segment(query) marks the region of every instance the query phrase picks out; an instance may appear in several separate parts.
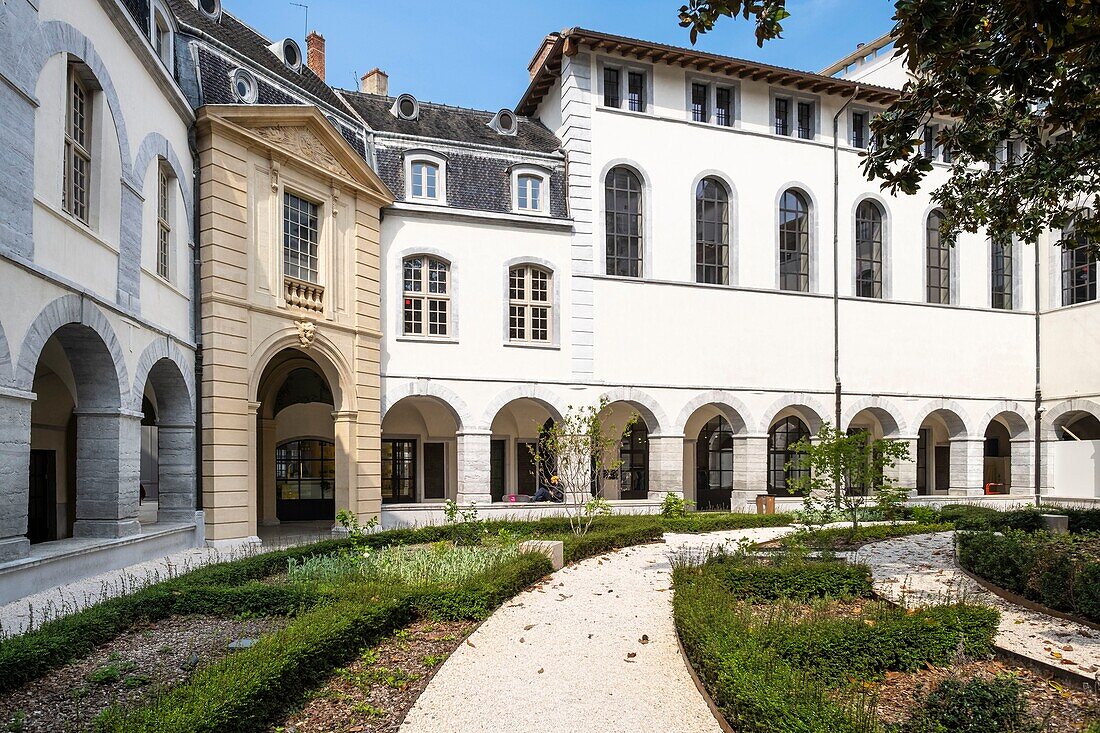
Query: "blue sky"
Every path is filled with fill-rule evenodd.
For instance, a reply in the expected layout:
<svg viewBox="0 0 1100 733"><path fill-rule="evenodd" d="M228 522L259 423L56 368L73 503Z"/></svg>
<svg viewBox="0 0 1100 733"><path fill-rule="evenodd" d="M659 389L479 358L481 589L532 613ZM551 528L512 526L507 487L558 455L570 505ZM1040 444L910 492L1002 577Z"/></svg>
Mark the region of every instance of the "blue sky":
<svg viewBox="0 0 1100 733"><path fill-rule="evenodd" d="M378 65L390 75L390 94L411 93L419 99L490 110L514 106L529 82L526 66L546 33L574 26L677 45L689 45L687 31L677 25L677 11L683 0L428 0L409 2L373 0L297 0L309 4L309 25L327 38L327 80L333 85L354 89L359 75ZM713 33L699 38L698 49L807 70L816 71L853 50L857 43L873 40L890 29L893 3L886 0L789 0L785 37L756 48L752 24L741 19L721 23ZM304 46L305 11L286 0L223 0L225 8L271 38L291 36Z"/></svg>

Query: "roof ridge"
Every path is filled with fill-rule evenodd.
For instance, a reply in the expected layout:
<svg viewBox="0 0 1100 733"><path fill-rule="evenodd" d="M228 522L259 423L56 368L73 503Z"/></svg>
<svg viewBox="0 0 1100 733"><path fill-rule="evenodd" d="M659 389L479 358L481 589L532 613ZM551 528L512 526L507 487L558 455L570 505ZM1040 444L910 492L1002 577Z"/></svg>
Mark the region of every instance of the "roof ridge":
<svg viewBox="0 0 1100 733"><path fill-rule="evenodd" d="M454 105L426 100L421 99L413 95L419 104L444 109L467 112L473 112L482 114L493 115L497 114L501 110L488 110L458 105ZM383 95L345 89L341 87L332 87L341 92L364 97L368 97L380 99L396 100L397 96ZM520 115L510 108L503 107L499 109L507 109L515 114L517 118L530 121L532 119L525 115Z"/></svg>

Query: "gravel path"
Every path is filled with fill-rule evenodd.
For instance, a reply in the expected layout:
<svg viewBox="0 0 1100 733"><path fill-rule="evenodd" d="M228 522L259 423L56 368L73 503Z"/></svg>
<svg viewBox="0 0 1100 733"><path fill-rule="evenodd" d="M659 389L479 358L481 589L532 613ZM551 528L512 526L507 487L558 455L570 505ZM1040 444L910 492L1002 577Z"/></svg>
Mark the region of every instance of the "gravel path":
<svg viewBox="0 0 1100 733"><path fill-rule="evenodd" d="M741 540L766 541L791 530L781 528L712 533L706 536L666 535L666 544L642 545L584 561L555 573L540 586L523 593L493 615L445 663L407 716L400 733L487 733L531 733L573 731L608 733L716 733L721 730L694 684L678 647L672 618L669 552Z"/></svg>
<svg viewBox="0 0 1100 733"><path fill-rule="evenodd" d="M952 532L938 534L918 535L873 543L862 548L851 556L852 561L866 563L872 567L876 591L893 601L912 606L933 605L962 598L994 607L1002 614L996 644L1031 659L1061 666L1089 680L1100 680L1100 633L1079 624L1024 609L988 592L956 567Z"/></svg>

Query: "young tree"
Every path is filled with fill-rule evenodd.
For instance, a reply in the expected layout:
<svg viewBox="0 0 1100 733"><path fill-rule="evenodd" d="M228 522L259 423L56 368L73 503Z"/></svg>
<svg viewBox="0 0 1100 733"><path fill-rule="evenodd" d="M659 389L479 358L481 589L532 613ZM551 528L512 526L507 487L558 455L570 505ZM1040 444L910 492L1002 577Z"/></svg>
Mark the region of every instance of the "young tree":
<svg viewBox="0 0 1100 733"><path fill-rule="evenodd" d="M909 457L908 445L903 442L885 439L870 439L866 432L843 433L825 422L818 433L816 442L804 439L792 447L799 457L795 468L803 469L800 475L793 477L789 482L792 491L806 496L807 508L833 508L846 514L851 521L853 534L858 529L859 513L871 497L883 511L890 512L900 503L905 491L896 487L888 472L900 461Z"/></svg>
<svg viewBox="0 0 1100 733"><path fill-rule="evenodd" d="M597 406L569 407L562 419L542 428L539 441L531 448L537 472L541 480L551 487L552 492L560 496L573 532L578 535L586 534L597 516L611 514L611 508L604 495L604 484L609 474L619 469L622 464L618 457L620 444L624 434L638 418L633 414L623 426L617 428L606 422L602 416L609 404L606 399L602 399Z"/></svg>
<svg viewBox="0 0 1100 733"><path fill-rule="evenodd" d="M1100 246L1100 217L1088 217L1088 206L1100 191L1100 5L1094 0L1039 2L1035 0L896 0L893 34L897 50L913 77L890 107L870 123L879 145L866 153L862 164L865 175L891 192L915 193L932 167L922 151L923 127L933 117L951 120L937 131L936 144L952 152L950 181L931 194L945 213L941 230L946 241L953 243L961 231L975 232L982 226L1004 240L1014 236L1031 243L1047 228L1062 229L1072 222L1074 234L1060 242L1064 247ZM783 0L692 0L680 8L680 25L689 28L692 43L724 17L755 19L757 44L782 36L783 22L790 16Z"/></svg>

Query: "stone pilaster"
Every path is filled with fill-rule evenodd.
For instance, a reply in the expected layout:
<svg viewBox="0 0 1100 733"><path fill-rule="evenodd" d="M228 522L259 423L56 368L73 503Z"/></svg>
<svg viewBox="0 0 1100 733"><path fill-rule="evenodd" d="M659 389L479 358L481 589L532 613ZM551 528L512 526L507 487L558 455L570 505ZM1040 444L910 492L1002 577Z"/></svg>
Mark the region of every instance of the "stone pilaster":
<svg viewBox="0 0 1100 733"><path fill-rule="evenodd" d="M1034 495L1034 477L1033 464L1034 441L1026 437L1010 439L1011 452L1010 463L1010 493L1014 495Z"/></svg>
<svg viewBox="0 0 1100 733"><path fill-rule="evenodd" d="M490 476L490 460L491 432L487 430L465 430L457 434L457 458L458 480L456 502L461 505L467 505L473 503L491 503Z"/></svg>
<svg viewBox="0 0 1100 733"><path fill-rule="evenodd" d="M984 440L965 437L950 439L950 471L949 496L984 496Z"/></svg>
<svg viewBox="0 0 1100 733"><path fill-rule="evenodd" d="M669 494L683 494L683 475L684 439L682 435L650 436L648 444L649 453L648 499L661 501Z"/></svg>
<svg viewBox="0 0 1100 733"><path fill-rule="evenodd" d="M277 514L277 490L275 472L276 450L276 424L274 418L258 418L258 436L260 444L260 464L257 468L259 479L259 506L260 524L264 526L271 526L280 524Z"/></svg>
<svg viewBox="0 0 1100 733"><path fill-rule="evenodd" d="M195 521L195 426L191 424L158 424L157 428L158 444L159 492L158 523L191 523Z"/></svg>
<svg viewBox="0 0 1100 733"><path fill-rule="evenodd" d="M141 413L115 408L74 410L77 420L76 494L76 519L73 532L75 537L118 538L139 534L141 530L138 520L140 485L140 429Z"/></svg>
<svg viewBox="0 0 1100 733"><path fill-rule="evenodd" d="M898 460L893 469L887 469L888 478L892 479L897 488L906 490L912 495L916 495L917 477L917 452L918 436L904 436L892 439L898 442L903 443L908 446L908 458Z"/></svg>
<svg viewBox="0 0 1100 733"><path fill-rule="evenodd" d="M0 488L0 563L26 556L29 551L29 541L26 536L28 529L30 432L33 394L0 388Z"/></svg>
<svg viewBox="0 0 1100 733"><path fill-rule="evenodd" d="M359 495L356 484L357 475L355 458L357 439L358 413L354 411L339 411L331 413L334 420L335 456L335 508L337 512L344 510L357 511L357 502L352 500Z"/></svg>
<svg viewBox="0 0 1100 733"><path fill-rule="evenodd" d="M757 494L767 493L768 439L766 434L734 435L734 459L732 505L734 509L742 509L754 504Z"/></svg>

